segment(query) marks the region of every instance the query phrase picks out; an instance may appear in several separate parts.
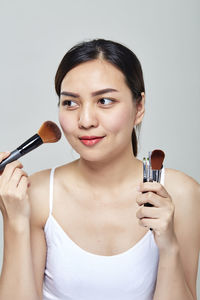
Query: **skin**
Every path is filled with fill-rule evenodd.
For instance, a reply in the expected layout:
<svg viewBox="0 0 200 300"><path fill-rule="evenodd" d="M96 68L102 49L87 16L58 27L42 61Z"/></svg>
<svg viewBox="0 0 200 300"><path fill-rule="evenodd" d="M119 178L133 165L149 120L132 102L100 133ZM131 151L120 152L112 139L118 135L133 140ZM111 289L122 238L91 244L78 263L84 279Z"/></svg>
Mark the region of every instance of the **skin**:
<svg viewBox="0 0 200 300"><path fill-rule="evenodd" d="M165 186L155 182L151 183L141 183L142 175L142 162L133 156L131 142L131 134L133 127L142 121L144 114L145 95L142 93L142 101L136 106L122 73L112 65L101 59L97 59L80 65L71 70L65 77L61 86L61 92L78 93L77 97L62 95L60 99L59 114L59 120L64 134L71 145L80 155L80 159L57 168L55 172L53 216L73 241L86 251L100 255L113 255L121 253L132 247L148 232L149 228L153 228L153 233L160 252L159 274L154 299L170 299L163 296L166 292L166 285L172 287L173 282L177 283L177 299L196 299L196 282L198 259L200 244L199 230L200 224L198 213L200 209L200 187L196 181L183 173L170 169L166 169ZM45 170L33 175L29 178L18 161L8 165L0 178L0 204L6 226L9 232L14 231L17 235L24 230L27 220L30 221L31 250L35 281L35 285L38 296L42 299L42 286L46 255L46 245L44 231L49 212L49 178L50 170ZM85 135L105 136L100 142L93 147L87 147L80 142L79 137ZM118 90L93 96L92 93L107 88ZM171 266L174 275L163 269L165 265ZM146 202L152 203L155 207L143 207ZM8 154L1 153L0 161Z"/></svg>

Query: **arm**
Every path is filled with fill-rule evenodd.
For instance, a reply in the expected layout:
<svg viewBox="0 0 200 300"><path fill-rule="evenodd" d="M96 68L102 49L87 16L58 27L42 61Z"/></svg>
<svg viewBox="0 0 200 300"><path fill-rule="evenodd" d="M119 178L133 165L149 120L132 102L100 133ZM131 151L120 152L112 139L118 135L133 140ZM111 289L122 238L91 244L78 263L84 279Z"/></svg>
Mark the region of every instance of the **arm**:
<svg viewBox="0 0 200 300"><path fill-rule="evenodd" d="M154 300L169 300L174 299L179 300L196 300L196 281L198 265L198 260L200 245L200 237L199 233L200 225L199 213L200 209L200 188L198 183L188 176L180 172L172 170L168 170L166 176L166 189L158 183L144 184L140 187L142 191L151 191L154 193L148 193L139 196L138 203L141 207L146 201L151 203L155 206L152 208L142 207L138 211L137 216L140 220L140 225L147 226L153 228L155 240L158 246L160 255ZM167 192L167 189L172 197L172 199Z"/></svg>
<svg viewBox="0 0 200 300"><path fill-rule="evenodd" d="M0 279L0 300L14 300L12 299L20 300L38 300L39 298L36 289L33 272L33 267L31 254L30 239L30 227L29 222L20 223L22 224L18 228L12 224L6 223L4 221L4 255L2 271Z"/></svg>
<svg viewBox="0 0 200 300"><path fill-rule="evenodd" d="M196 300L196 289L190 289L189 284L186 279L185 273L184 272L184 268L181 259L180 251L178 247L174 247L174 249L169 253L161 253L160 256L158 271L156 287L154 296L154 300L162 299L165 300L173 299L182 300Z"/></svg>
<svg viewBox="0 0 200 300"><path fill-rule="evenodd" d="M190 177L182 173L168 169L166 176L167 185L166 187L172 196L175 205L174 226L175 232L177 239L177 243L173 249L160 252L160 258L158 270L158 274L154 300L160 299L195 300L197 299L196 290L196 284L198 269L198 264L200 245L200 220L199 216L200 208L200 185ZM174 181L175 185L171 182Z"/></svg>
<svg viewBox="0 0 200 300"><path fill-rule="evenodd" d="M44 204L39 203L40 188L43 183L43 177L40 176L40 186L37 189L37 182L31 180L31 187L27 189L27 176L21 169L22 165L18 162L14 162L9 165L2 176L0 176L0 207L3 215L4 223L4 255L2 271L0 279L0 299L3 300L38 300L42 300L42 289L46 255L46 245L43 228L43 224L46 220L45 209ZM19 183L18 187L14 189L12 183L16 182L16 177ZM44 200L45 195L41 194ZM21 185L21 191L18 190ZM38 178L37 174L34 178Z"/></svg>
<svg viewBox="0 0 200 300"><path fill-rule="evenodd" d="M25 300L38 300L38 295L36 290L33 272L33 267L31 255L30 236L30 221L29 223L30 210L27 193L28 183L27 174L22 169L22 165L17 161L7 165L3 173L0 177L0 208L3 216L4 226L4 253L2 270L0 280L0 300L7 300L16 299ZM8 155L0 153L0 161Z"/></svg>

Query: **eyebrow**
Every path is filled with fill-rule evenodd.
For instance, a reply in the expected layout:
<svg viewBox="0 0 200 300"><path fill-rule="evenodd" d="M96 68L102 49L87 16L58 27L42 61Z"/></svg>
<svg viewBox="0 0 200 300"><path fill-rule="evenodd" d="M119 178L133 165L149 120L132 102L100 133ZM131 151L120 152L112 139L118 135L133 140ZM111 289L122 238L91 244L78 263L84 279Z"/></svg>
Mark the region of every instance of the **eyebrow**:
<svg viewBox="0 0 200 300"><path fill-rule="evenodd" d="M99 90L91 93L92 96L95 96L111 92L118 92L118 90L111 88L104 88L106 89ZM66 91L62 91L60 94L60 95L69 96L75 98L81 97L80 96L79 94Z"/></svg>

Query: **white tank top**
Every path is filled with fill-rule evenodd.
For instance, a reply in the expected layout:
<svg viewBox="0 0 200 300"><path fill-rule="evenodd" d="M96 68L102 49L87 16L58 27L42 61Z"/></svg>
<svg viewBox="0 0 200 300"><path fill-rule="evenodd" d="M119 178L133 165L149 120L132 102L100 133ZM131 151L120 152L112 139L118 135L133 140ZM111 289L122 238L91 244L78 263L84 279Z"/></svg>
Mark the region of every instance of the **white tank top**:
<svg viewBox="0 0 200 300"><path fill-rule="evenodd" d="M44 275L43 292L43 300L152 300L153 298L156 281L159 258L159 251L154 239L154 233L149 230L133 247L126 251L117 255L109 256L98 255L88 252L80 247L74 242L70 238L52 215L53 203L53 191L54 169L52 169L50 175L50 212L44 229L47 246L47 254L45 271ZM164 184L164 168L161 177L161 184Z"/></svg>

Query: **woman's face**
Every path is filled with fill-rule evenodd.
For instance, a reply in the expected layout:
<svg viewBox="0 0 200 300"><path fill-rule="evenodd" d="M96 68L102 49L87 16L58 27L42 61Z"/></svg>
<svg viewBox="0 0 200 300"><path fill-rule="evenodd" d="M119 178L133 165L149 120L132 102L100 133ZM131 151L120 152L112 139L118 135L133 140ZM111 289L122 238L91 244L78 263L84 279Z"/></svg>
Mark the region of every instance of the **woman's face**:
<svg viewBox="0 0 200 300"><path fill-rule="evenodd" d="M124 154L124 150L131 149L132 152L131 138L133 128L139 121L137 115L138 108L133 101L131 92L126 83L123 73L107 61L100 59L96 59L79 65L68 72L64 78L61 85L61 91L59 111L59 120L63 131L68 141L75 150L83 158L90 161L96 161L108 159L120 153ZM100 137L88 141L87 137ZM87 138L81 140L85 135Z"/></svg>

